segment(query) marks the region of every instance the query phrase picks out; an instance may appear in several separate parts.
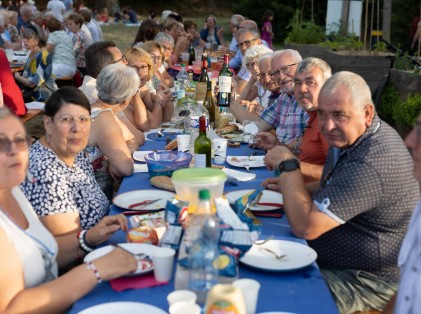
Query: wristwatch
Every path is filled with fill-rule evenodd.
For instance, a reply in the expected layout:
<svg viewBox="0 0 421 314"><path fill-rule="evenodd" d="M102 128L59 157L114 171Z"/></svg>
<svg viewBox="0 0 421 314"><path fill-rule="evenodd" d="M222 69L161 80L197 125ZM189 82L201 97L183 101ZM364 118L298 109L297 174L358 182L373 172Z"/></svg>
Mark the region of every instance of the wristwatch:
<svg viewBox="0 0 421 314"><path fill-rule="evenodd" d="M300 165L298 160L294 158L290 158L280 162L277 166L275 171L275 175L279 176L281 173L286 172L293 171L297 169L300 169Z"/></svg>

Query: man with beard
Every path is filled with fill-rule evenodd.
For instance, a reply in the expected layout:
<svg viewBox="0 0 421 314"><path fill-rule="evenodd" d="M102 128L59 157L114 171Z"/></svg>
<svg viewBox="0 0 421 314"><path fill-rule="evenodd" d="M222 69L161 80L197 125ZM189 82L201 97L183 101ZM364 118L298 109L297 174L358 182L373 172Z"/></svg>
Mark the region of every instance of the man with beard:
<svg viewBox="0 0 421 314"><path fill-rule="evenodd" d="M395 292L399 278L399 270L397 264L399 250L406 231L414 207L419 195L419 186L412 175L413 161L400 136L376 114L369 87L361 76L350 72L338 72L326 81L321 89L318 99L318 125L329 146L329 151L320 181L304 184L300 166L294 155L285 147L280 152L279 177L267 179L263 184L266 188L282 192L285 213L292 231L296 236L306 239L309 246L317 252L317 262L332 292L340 313L353 313L357 311L382 310L386 303Z"/></svg>
<svg viewBox="0 0 421 314"><path fill-rule="evenodd" d="M299 63L296 70L294 78L294 95L301 108L307 112L309 119L306 127L302 135L292 142L289 146L297 157L300 163L301 171L306 181L311 181L320 179L328 151L328 146L326 140L320 133L318 129L317 107L318 107L317 99L320 91L324 83L331 75L331 70L329 65L323 60L316 58L306 58ZM266 143L265 149L270 149L265 158L265 163L268 168L272 170L277 170L280 162L282 147L273 134L271 140L269 134L266 139Z"/></svg>

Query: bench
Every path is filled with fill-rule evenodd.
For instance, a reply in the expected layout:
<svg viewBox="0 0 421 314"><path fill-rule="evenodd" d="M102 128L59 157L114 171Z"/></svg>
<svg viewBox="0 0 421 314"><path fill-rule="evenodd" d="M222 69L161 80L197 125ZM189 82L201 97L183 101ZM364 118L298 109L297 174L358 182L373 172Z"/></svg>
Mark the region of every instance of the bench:
<svg viewBox="0 0 421 314"><path fill-rule="evenodd" d="M20 117L21 120L24 124L35 117L43 113L43 110L39 109L29 109L25 115L25 116Z"/></svg>

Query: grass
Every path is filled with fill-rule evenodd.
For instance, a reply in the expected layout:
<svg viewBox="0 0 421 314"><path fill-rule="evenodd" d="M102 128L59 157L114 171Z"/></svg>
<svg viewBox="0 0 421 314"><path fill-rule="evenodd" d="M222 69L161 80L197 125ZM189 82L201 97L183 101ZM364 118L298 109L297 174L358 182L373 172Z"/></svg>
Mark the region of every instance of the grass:
<svg viewBox="0 0 421 314"><path fill-rule="evenodd" d="M117 46L123 53L129 48L133 42L138 30L138 27L129 26L125 26L121 24L112 24L110 25L102 25L101 27L103 31L104 36L104 40L110 40L114 41ZM218 17L218 25L224 29L224 37L226 44L230 43L232 35L230 29L230 18L224 17ZM204 19L195 17L187 18L185 16L184 20L191 20L196 23L199 30L203 28Z"/></svg>

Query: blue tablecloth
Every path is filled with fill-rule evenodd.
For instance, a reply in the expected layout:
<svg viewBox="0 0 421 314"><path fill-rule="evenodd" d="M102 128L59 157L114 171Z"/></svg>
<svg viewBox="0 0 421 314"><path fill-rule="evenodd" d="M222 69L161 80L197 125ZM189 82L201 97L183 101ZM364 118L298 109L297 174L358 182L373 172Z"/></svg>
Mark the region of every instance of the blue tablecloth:
<svg viewBox="0 0 421 314"><path fill-rule="evenodd" d="M258 280L261 285L257 306L257 313L272 311L279 311L304 314L305 313L338 313L336 306L325 281L316 263L311 266L291 272L264 272L240 264L240 278L252 278ZM76 313L91 306L107 302L124 301L134 301L147 303L168 311L166 296L175 288L173 279L168 285L136 290L128 290L121 292L116 292L112 290L108 282L99 284L92 292L74 304L69 313ZM262 239L273 234L276 239L280 239L304 243L304 241L295 237L291 232L285 216L281 218L260 218L263 223ZM155 189L149 183L149 173L136 173L131 176L124 178L118 193L141 189ZM251 168L250 171L256 174L256 180L245 182L240 182L238 186L225 185L225 191L244 189L253 189L261 185L264 179L271 177L272 173L264 168ZM243 143L240 148L228 148L227 155L247 155L254 151ZM162 149L165 143L161 141L147 141L140 150ZM117 232L110 241L125 242L125 233ZM112 215L121 211L113 205L111 209ZM256 150L257 154L263 154L264 152Z"/></svg>

